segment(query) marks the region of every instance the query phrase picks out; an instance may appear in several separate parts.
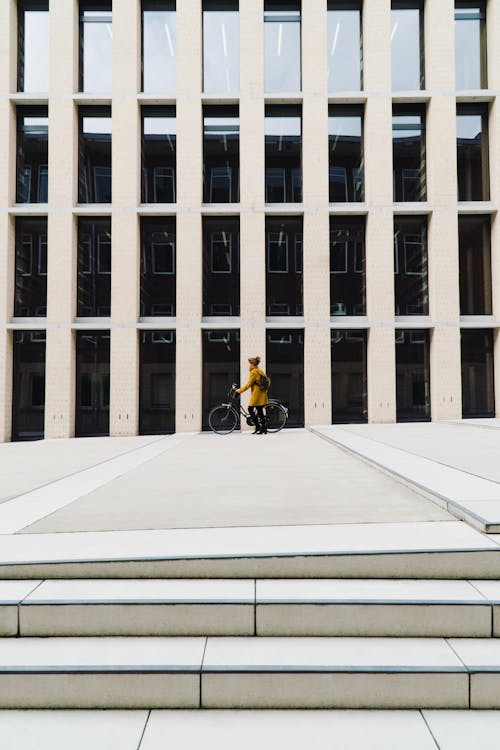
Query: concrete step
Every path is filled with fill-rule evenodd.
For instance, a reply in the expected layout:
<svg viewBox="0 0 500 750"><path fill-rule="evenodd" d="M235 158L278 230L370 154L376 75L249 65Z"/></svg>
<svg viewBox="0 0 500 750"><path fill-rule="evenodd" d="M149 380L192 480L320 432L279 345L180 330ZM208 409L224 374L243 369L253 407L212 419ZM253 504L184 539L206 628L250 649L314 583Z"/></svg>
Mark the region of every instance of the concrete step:
<svg viewBox="0 0 500 750"><path fill-rule="evenodd" d="M495 581L336 579L283 579L269 580L233 579L71 580L0 581L0 636L192 636L203 635L314 636L487 637L500 634L500 583Z"/></svg>

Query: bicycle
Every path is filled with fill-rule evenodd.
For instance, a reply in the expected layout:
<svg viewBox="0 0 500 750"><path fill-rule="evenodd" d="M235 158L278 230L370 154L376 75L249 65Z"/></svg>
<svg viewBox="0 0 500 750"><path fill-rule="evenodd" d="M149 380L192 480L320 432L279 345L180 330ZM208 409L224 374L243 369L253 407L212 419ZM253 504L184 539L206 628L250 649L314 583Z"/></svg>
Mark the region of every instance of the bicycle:
<svg viewBox="0 0 500 750"><path fill-rule="evenodd" d="M210 428L216 433L222 435L230 434L237 428L240 416L245 419L248 426L255 426L252 416L241 404L236 404L236 384L233 383L227 394L229 401L215 406L209 413L208 420ZM276 399L270 399L265 408L268 433L275 433L281 430L285 425L288 418L288 409Z"/></svg>

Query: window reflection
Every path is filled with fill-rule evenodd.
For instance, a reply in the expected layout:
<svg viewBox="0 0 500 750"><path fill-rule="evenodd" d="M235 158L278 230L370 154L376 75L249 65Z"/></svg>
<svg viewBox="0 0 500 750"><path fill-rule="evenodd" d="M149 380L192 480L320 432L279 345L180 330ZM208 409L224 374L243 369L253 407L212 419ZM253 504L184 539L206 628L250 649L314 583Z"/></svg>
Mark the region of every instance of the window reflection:
<svg viewBox="0 0 500 750"><path fill-rule="evenodd" d="M94 218L78 217L78 250L77 265L78 269L77 286L77 317L87 317L110 316L111 296L111 218Z"/></svg>
<svg viewBox="0 0 500 750"><path fill-rule="evenodd" d="M139 426L139 433L144 435L149 434L166 434L175 432L175 365L176 353L175 330L155 330L153 331L140 331Z"/></svg>
<svg viewBox="0 0 500 750"><path fill-rule="evenodd" d="M491 264L490 233L490 216L459 216L459 269L460 291L460 315L492 315Z"/></svg>
<svg viewBox="0 0 500 750"><path fill-rule="evenodd" d="M210 430L208 416L212 408L222 402L227 402L227 396L228 390L232 383L240 383L240 330L220 330L206 330L202 332L203 379L202 394L202 430ZM241 377L245 377L246 373Z"/></svg>
<svg viewBox="0 0 500 750"><path fill-rule="evenodd" d="M48 2L39 2L31 0L20 0L18 4L18 90L25 92L48 92L49 88L49 11Z"/></svg>
<svg viewBox="0 0 500 750"><path fill-rule="evenodd" d="M393 107L393 185L394 201L400 202L426 201L425 134L425 108L414 105L398 105Z"/></svg>
<svg viewBox="0 0 500 750"><path fill-rule="evenodd" d="M239 202L239 124L238 107L204 107L204 138L203 199L205 203L224 203Z"/></svg>
<svg viewBox="0 0 500 750"><path fill-rule="evenodd" d="M265 92L298 92L301 88L301 29L300 2L281 2L277 1L273 2L268 0L265 4L264 20L265 44Z"/></svg>
<svg viewBox="0 0 500 750"><path fill-rule="evenodd" d="M462 382L462 418L481 417L495 417L494 374L493 331L484 329L468 329L461 331L461 360Z"/></svg>
<svg viewBox="0 0 500 750"><path fill-rule="evenodd" d="M46 330L24 330L13 332L13 356L12 441L44 439L45 390Z"/></svg>
<svg viewBox="0 0 500 750"><path fill-rule="evenodd" d="M427 217L414 216L410 217L396 216L394 220L394 262L395 284L395 315L407 316L412 315L428 315L428 272L427 249Z"/></svg>
<svg viewBox="0 0 500 750"><path fill-rule="evenodd" d="M487 88L486 42L486 6L484 2L460 2L455 4L455 58L456 86L457 90Z"/></svg>
<svg viewBox="0 0 500 750"><path fill-rule="evenodd" d="M19 317L46 317L47 295L47 217L16 217L15 230L15 283L14 316Z"/></svg>
<svg viewBox="0 0 500 750"><path fill-rule="evenodd" d="M458 179L458 201L489 200L490 195L489 186L488 128L487 123L487 106L461 105L457 108L457 157Z"/></svg>
<svg viewBox="0 0 500 750"><path fill-rule="evenodd" d="M365 288L366 282L365 259L365 217L349 217L330 216L330 316L349 316L366 314Z"/></svg>
<svg viewBox="0 0 500 750"><path fill-rule="evenodd" d="M304 331L299 329L268 329L266 335L266 371L271 379L271 397L277 399L288 408L288 418L286 427L304 427Z"/></svg>
<svg viewBox="0 0 500 750"><path fill-rule="evenodd" d="M239 252L239 217L203 217L203 316L238 316L240 312L240 275Z"/></svg>
<svg viewBox="0 0 500 750"><path fill-rule="evenodd" d="M88 108L80 108L79 117L79 175L78 198L79 203L111 203L111 123L111 111L110 107L102 108L90 107Z"/></svg>
<svg viewBox="0 0 500 750"><path fill-rule="evenodd" d="M174 203L176 199L176 119L174 107L142 107L142 176L141 199L143 203Z"/></svg>
<svg viewBox="0 0 500 750"><path fill-rule="evenodd" d="M329 202L355 202L364 200L363 176L362 110L358 108L348 108L340 106L330 105L329 113Z"/></svg>
<svg viewBox="0 0 500 750"><path fill-rule="evenodd" d="M146 93L159 93L174 94L176 90L176 5L174 0L143 0L143 46L142 69L143 79L142 90Z"/></svg>
<svg viewBox="0 0 500 750"><path fill-rule="evenodd" d="M348 330L331 330L331 366L332 398L332 423L367 423L367 330L350 329Z"/></svg>
<svg viewBox="0 0 500 750"><path fill-rule="evenodd" d="M239 24L238 1L204 0L203 7L203 90L207 93L231 93L239 91Z"/></svg>
<svg viewBox="0 0 500 750"><path fill-rule="evenodd" d="M401 330L396 330L396 417L398 422L411 421L430 421L431 416L430 405L430 374L429 351L429 331L425 329L421 330Z"/></svg>
<svg viewBox="0 0 500 750"><path fill-rule="evenodd" d="M102 2L92 3L83 0L80 4L80 33L82 57L80 63L80 91L96 93L101 92L110 92L112 88L112 20L111 3Z"/></svg>
<svg viewBox="0 0 500 750"><path fill-rule="evenodd" d="M338 7L339 3L329 1L328 6L328 89L329 93L341 91L359 91L361 87L361 10L360 3L354 2Z"/></svg>
<svg viewBox="0 0 500 750"><path fill-rule="evenodd" d="M405 2L393 2L391 13L391 48L392 70L392 87L394 91L401 90L418 90L424 88L423 33L423 10L419 3L409 5Z"/></svg>
<svg viewBox="0 0 500 750"><path fill-rule="evenodd" d="M277 316L303 316L303 217L266 217L266 315L270 317Z"/></svg>
<svg viewBox="0 0 500 750"><path fill-rule="evenodd" d="M266 107L265 124L265 203L302 202L302 156L301 115L300 109L292 105L278 106L270 105Z"/></svg>
<svg viewBox="0 0 500 750"><path fill-rule="evenodd" d="M76 331L76 416L75 437L104 436L109 435L110 360L110 331Z"/></svg>
<svg viewBox="0 0 500 750"><path fill-rule="evenodd" d="M140 313L141 317L158 316L175 316L176 312L176 224L175 217L141 217L141 270Z"/></svg>
<svg viewBox="0 0 500 750"><path fill-rule="evenodd" d="M21 203L46 203L48 199L48 118L47 107L32 107L28 108L20 107L17 111L17 179L16 202Z"/></svg>

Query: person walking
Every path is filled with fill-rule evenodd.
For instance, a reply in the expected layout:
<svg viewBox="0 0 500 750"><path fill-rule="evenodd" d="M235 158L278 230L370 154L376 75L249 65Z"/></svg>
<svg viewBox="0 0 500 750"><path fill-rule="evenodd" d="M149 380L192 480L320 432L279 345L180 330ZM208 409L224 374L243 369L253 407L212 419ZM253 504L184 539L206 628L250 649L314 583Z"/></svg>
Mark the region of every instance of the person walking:
<svg viewBox="0 0 500 750"><path fill-rule="evenodd" d="M251 388L251 395L248 408L253 420L255 427L253 434L267 434L267 421L264 407L268 404L268 393L270 380L263 370L259 368L260 356L248 358L250 375L247 383L235 391L240 394Z"/></svg>

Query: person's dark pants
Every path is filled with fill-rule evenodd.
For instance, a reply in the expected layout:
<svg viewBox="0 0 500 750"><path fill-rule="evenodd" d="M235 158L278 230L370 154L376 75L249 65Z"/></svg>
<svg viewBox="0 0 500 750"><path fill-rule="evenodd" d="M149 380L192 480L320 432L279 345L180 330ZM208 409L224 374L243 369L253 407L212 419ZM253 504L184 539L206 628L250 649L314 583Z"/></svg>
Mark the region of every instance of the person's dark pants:
<svg viewBox="0 0 500 750"><path fill-rule="evenodd" d="M264 406L249 406L249 411L252 417L256 430L263 433L267 433L267 423L266 416L264 410Z"/></svg>

